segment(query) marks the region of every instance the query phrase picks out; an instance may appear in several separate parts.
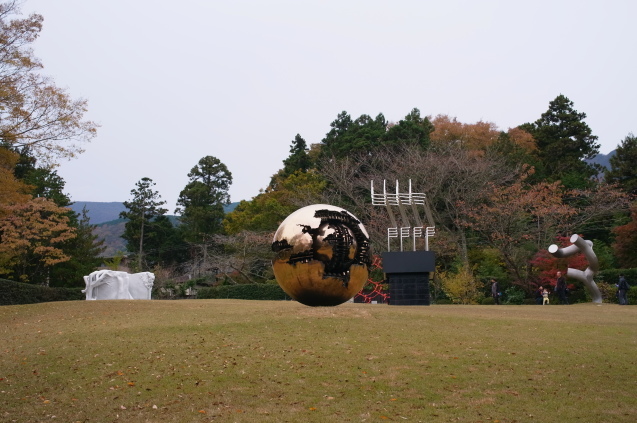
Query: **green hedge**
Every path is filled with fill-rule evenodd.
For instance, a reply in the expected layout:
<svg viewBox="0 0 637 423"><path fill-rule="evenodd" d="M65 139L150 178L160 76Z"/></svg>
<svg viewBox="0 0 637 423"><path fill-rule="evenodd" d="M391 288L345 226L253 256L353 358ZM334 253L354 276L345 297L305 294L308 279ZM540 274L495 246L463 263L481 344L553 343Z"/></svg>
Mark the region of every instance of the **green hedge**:
<svg viewBox="0 0 637 423"><path fill-rule="evenodd" d="M619 280L619 276L623 274L631 287L632 288L637 287L637 268L633 268L629 269L608 269L600 271L596 276L595 279L596 282L605 282L611 284L617 284Z"/></svg>
<svg viewBox="0 0 637 423"><path fill-rule="evenodd" d="M201 288L197 290L197 299L235 299L258 300L288 300L290 299L280 287L278 284L240 284L238 285L226 285L207 288Z"/></svg>
<svg viewBox="0 0 637 423"><path fill-rule="evenodd" d="M85 299L85 294L81 293L81 288L54 288L37 285L26 284L8 280L0 279L0 305L10 305L29 304L56 301L66 301L81 300Z"/></svg>

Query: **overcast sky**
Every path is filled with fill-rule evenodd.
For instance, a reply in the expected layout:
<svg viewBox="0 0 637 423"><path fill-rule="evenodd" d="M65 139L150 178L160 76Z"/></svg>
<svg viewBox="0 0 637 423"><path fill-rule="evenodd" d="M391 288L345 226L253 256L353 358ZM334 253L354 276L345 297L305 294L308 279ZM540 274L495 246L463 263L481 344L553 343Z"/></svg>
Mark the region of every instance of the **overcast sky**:
<svg viewBox="0 0 637 423"><path fill-rule="evenodd" d="M310 144L321 141L339 112L346 111L353 117L383 113L389 121L399 121L415 107L424 115L447 114L465 123L492 121L502 130L538 119L560 93L570 98L600 141L602 154L612 151L630 132L637 133L637 39L634 28L637 0L470 1L280 0L257 1L170 0L26 0L21 7L24 14L35 12L44 16L44 28L33 49L44 64L44 71L73 96L89 99L88 117L101 125L97 136L77 159L62 163L58 170L73 201L125 201L141 177L152 178L172 214L179 193L187 183L187 173L203 156L213 155L225 163L234 176L230 192L232 201L249 200L266 187L271 176L280 169L297 132Z"/></svg>

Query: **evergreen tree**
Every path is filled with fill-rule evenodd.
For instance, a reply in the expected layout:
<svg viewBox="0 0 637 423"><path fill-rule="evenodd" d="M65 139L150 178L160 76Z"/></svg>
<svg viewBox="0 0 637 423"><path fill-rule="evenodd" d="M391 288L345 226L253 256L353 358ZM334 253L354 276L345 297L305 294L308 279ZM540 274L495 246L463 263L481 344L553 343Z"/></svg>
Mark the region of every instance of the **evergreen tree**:
<svg viewBox="0 0 637 423"><path fill-rule="evenodd" d="M179 230L173 224L169 217L165 215L161 215L155 217L150 223L146 230L147 236L145 243L145 254L144 259L150 268L160 265L166 267L185 262L188 258L188 251L182 240Z"/></svg>
<svg viewBox="0 0 637 423"><path fill-rule="evenodd" d="M626 193L637 194L637 138L631 132L617 148L614 156L610 158L610 163L611 169L605 173L605 180L610 183L617 183Z"/></svg>
<svg viewBox="0 0 637 423"><path fill-rule="evenodd" d="M189 182L181 192L178 199L175 213L180 214L180 230L183 234L185 240L192 242L201 242L210 235L222 232L222 221L224 217L224 205L230 204L229 188L232 182L232 174L220 160L212 156L205 156L191 170L188 174Z"/></svg>
<svg viewBox="0 0 637 423"><path fill-rule="evenodd" d="M389 128L383 138L384 144L399 143L413 143L425 149L429 147L430 141L430 135L433 131L434 127L427 117L421 118L419 109L414 108L405 118Z"/></svg>
<svg viewBox="0 0 637 423"><path fill-rule="evenodd" d="M379 146L387 130L388 123L383 114L379 114L376 118L372 119L369 115L363 114L353 122L350 117L346 112L342 112L331 125L332 129L328 132L322 142L321 152L321 156L326 157L334 156L338 158L345 157L354 152L368 152Z"/></svg>
<svg viewBox="0 0 637 423"><path fill-rule="evenodd" d="M331 129L322 141L320 157L328 157L343 158L355 153L369 153L381 147L395 146L405 144L415 144L423 148L428 148L430 143L430 136L433 131L434 127L427 117L421 117L419 109L415 108L403 119L396 124L390 124L381 112L374 119L365 114L354 120L345 111L339 114L336 120L331 123Z"/></svg>
<svg viewBox="0 0 637 423"><path fill-rule="evenodd" d="M292 143L290 149L290 156L283 161L284 167L283 169L284 173L283 177L286 177L298 170L305 172L311 167L312 163L308 154L308 150L306 142L298 133Z"/></svg>
<svg viewBox="0 0 637 423"><path fill-rule="evenodd" d="M66 193L64 193L65 183L64 179L58 175L56 171L46 167L37 167L37 159L33 156L29 147L24 147L19 150L20 157L18 162L15 167L14 172L16 177L31 187L31 194L35 197L44 197L54 201L57 206L62 207L68 207L73 203ZM77 214L70 210L69 217L77 223Z"/></svg>
<svg viewBox="0 0 637 423"><path fill-rule="evenodd" d="M322 142L321 155L327 157L333 155L337 155L339 148L339 144L344 137L352 123L353 123L350 115L346 111L342 111L330 125L331 129L326 135Z"/></svg>
<svg viewBox="0 0 637 423"><path fill-rule="evenodd" d="M277 189L278 183L298 171L307 172L312 166L312 160L309 155L306 141L298 133L290 146L290 156L283 161L284 167L273 176L270 182L269 189Z"/></svg>
<svg viewBox="0 0 637 423"><path fill-rule="evenodd" d="M164 215L168 210L161 207L165 203L158 192L152 189L156 184L149 177L145 177L136 183L136 189L131 190L132 200L124 202L124 206L129 210L120 213L120 217L128 220L125 226L125 231L122 236L127 242L127 247L129 251L137 251L137 265L139 270L142 270L144 255L144 242L149 236L148 228L156 217Z"/></svg>
<svg viewBox="0 0 637 423"><path fill-rule="evenodd" d="M87 275L96 270L102 262L102 258L100 256L106 248L104 245L104 240L97 240L98 236L93 234L93 228L96 226L90 224L86 208L84 208L78 218L74 219L74 226L76 230L76 237L66 242L62 247L63 251L71 257L69 261L58 264L51 268L50 275L51 286L77 287L84 287L83 276Z"/></svg>
<svg viewBox="0 0 637 423"><path fill-rule="evenodd" d="M548 110L535 122L523 124L520 128L530 133L535 139L537 148L536 152L538 163L534 180L547 180L551 182L559 180L568 188L582 188L589 185L591 177L599 173L599 166L588 164L583 160L593 158L599 151L600 145L596 142L598 137L593 135L591 129L584 121L586 114L577 112L573 107L573 102L563 95L559 95L556 99L550 102Z"/></svg>

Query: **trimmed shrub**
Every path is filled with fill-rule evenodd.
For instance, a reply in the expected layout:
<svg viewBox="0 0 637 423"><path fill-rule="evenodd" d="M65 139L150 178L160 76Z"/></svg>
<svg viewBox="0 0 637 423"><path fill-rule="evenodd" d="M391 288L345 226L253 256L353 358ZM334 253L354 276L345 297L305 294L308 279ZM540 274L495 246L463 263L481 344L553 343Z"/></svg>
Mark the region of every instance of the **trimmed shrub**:
<svg viewBox="0 0 637 423"><path fill-rule="evenodd" d="M81 288L52 288L39 285L35 285L0 279L0 305L10 305L29 304L45 302L60 301L65 301L84 300L86 295L81 292Z"/></svg>
<svg viewBox="0 0 637 423"><path fill-rule="evenodd" d="M224 285L208 288L199 288L197 295L197 299L234 299L257 300L289 300L290 298L280 287L278 284L241 284L237 285Z"/></svg>

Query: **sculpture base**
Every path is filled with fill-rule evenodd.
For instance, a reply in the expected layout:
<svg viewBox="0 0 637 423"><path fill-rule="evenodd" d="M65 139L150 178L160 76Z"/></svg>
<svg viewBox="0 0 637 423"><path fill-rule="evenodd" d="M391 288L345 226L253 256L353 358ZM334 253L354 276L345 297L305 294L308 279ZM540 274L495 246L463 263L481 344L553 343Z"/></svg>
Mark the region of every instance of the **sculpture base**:
<svg viewBox="0 0 637 423"><path fill-rule="evenodd" d="M430 305L429 280L429 274L435 270L435 253L428 251L412 251L408 252L387 252L382 254L383 268L389 287L390 296L389 305Z"/></svg>

